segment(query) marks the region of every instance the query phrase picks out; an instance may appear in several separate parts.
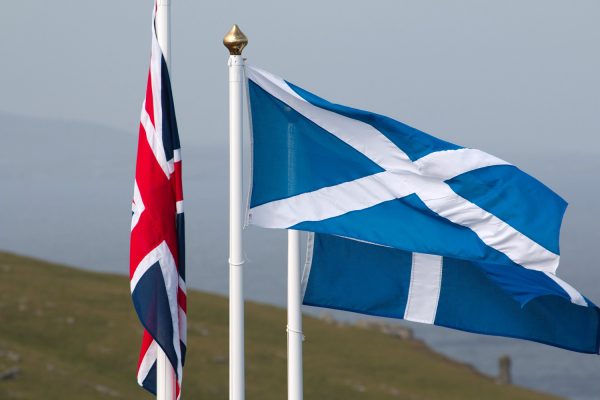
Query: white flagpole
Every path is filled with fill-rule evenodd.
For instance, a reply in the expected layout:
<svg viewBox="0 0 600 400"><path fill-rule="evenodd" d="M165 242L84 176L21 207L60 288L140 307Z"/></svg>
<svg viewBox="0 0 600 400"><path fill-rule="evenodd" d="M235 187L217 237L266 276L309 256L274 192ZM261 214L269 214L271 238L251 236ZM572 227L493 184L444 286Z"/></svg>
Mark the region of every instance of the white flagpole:
<svg viewBox="0 0 600 400"><path fill-rule="evenodd" d="M302 326L301 301L301 280L300 257L300 232L295 230L288 230L288 293L287 316L288 358L288 400L303 400L303 366L302 343L303 339Z"/></svg>
<svg viewBox="0 0 600 400"><path fill-rule="evenodd" d="M157 345L157 370L156 368L157 378L156 386L157 392L157 400L176 400L175 379L175 372L164 351ZM157 6L156 23L156 30L158 41L168 68L170 68L171 62L170 52L171 38L170 13L170 0L158 0Z"/></svg>
<svg viewBox="0 0 600 400"><path fill-rule="evenodd" d="M229 132L230 154L230 216L229 239L229 264L230 276L229 299L229 316L230 320L229 333L230 342L229 357L230 400L244 400L245 392L244 321L243 268L244 261L242 243L243 206L242 171L243 166L242 155L243 140L242 135L244 72L244 60L241 54L248 41L237 25L233 26L223 40L224 45L228 48L230 55L228 62L229 70Z"/></svg>
<svg viewBox="0 0 600 400"><path fill-rule="evenodd" d="M174 371L164 351L158 345L157 348L157 381L157 400L176 400L175 387L175 376Z"/></svg>

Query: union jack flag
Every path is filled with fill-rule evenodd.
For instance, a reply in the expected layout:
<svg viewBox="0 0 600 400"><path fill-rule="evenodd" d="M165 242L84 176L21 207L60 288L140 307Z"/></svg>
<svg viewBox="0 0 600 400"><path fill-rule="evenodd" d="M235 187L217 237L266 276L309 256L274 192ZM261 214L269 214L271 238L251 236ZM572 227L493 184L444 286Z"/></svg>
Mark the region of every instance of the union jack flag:
<svg viewBox="0 0 600 400"><path fill-rule="evenodd" d="M155 27L157 7L156 2L153 13L151 62L147 83L146 94L141 113L133 202L130 250L130 285L134 307L144 328L141 351L138 364L137 382L151 393L156 394L156 367L158 347L162 348L175 372L176 395L179 400L186 349L186 306L184 224L180 146L168 69L158 41Z"/></svg>

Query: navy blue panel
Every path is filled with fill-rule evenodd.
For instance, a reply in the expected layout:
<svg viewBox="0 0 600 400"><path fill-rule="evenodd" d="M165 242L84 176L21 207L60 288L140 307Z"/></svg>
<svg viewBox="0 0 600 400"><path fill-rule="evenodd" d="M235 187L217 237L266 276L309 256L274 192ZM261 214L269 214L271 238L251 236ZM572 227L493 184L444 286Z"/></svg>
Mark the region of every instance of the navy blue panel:
<svg viewBox="0 0 600 400"><path fill-rule="evenodd" d="M550 189L535 179L513 166L493 166L468 172L447 181L453 190L460 195L501 219L519 231L555 254L559 254L559 236L562 219L567 203Z"/></svg>
<svg viewBox="0 0 600 400"><path fill-rule="evenodd" d="M251 200L251 207L303 193L353 180L383 171L384 170L365 156L269 94L253 82L249 80L253 135L253 186Z"/></svg>
<svg viewBox="0 0 600 400"><path fill-rule="evenodd" d="M517 267L481 265L453 259L444 258L441 289L435 324L464 331L530 340L584 353L598 353L600 338L600 312L591 302L589 307L574 305L548 277L545 281L543 273L531 271L519 275ZM411 258L409 253L402 251L326 235L316 234L313 259L304 301L306 305L358 312L364 314L402 319L404 315L411 271ZM529 301L523 305L503 289L509 289L517 293L530 292L539 297L529 296ZM510 271L505 274L490 274L494 267L496 271Z"/></svg>
<svg viewBox="0 0 600 400"><path fill-rule="evenodd" d="M178 258L178 268L179 274L185 282L185 270L186 272L185 263L185 224L184 213L179 213L176 217L176 230L177 236Z"/></svg>
<svg viewBox="0 0 600 400"><path fill-rule="evenodd" d="M480 269L469 263L457 260L444 259L442 285L435 323L437 325L478 333L525 339L584 353L598 353L599 315L598 308L577 306L560 297L552 296L544 296L533 299L523 307L515 300L493 284Z"/></svg>
<svg viewBox="0 0 600 400"><path fill-rule="evenodd" d="M410 159L414 161L432 152L444 150L453 150L461 147L451 143L441 140L393 119L388 117L370 112L331 103L305 90L287 82L290 87L299 95L312 104L319 107L371 125L378 130L407 154Z"/></svg>
<svg viewBox="0 0 600 400"><path fill-rule="evenodd" d="M157 385L156 380L156 367L157 369L156 362L155 362L149 371L149 372L142 384L143 387L151 393L155 395L156 395L157 390L156 385Z"/></svg>
<svg viewBox="0 0 600 400"><path fill-rule="evenodd" d="M144 327L161 347L169 359L175 370L177 370L177 357L173 342L173 321L171 315L165 284L159 262L157 262L148 269L138 282L136 287L132 294L134 306L141 322Z"/></svg>
<svg viewBox="0 0 600 400"><path fill-rule="evenodd" d="M315 239L311 271L303 302L308 305L340 309L372 315L402 318L406 307L411 271L412 257L410 253L354 241L334 236L316 234Z"/></svg>
<svg viewBox="0 0 600 400"><path fill-rule="evenodd" d="M166 159L166 160L173 160L174 150L180 148L180 144L177 125L173 98L170 79L167 66L164 57L162 57L162 65L161 69L162 73L161 78L161 84L162 90L161 94L162 116L162 136Z"/></svg>
<svg viewBox="0 0 600 400"><path fill-rule="evenodd" d="M485 261L496 264L513 265L512 261L503 254L484 244L472 230L453 223L431 211L415 194L403 198L387 201L364 210L350 212L340 216L316 222L303 222L296 225L290 229L311 231L336 235L353 238L409 251L447 256L475 261Z"/></svg>
<svg viewBox="0 0 600 400"><path fill-rule="evenodd" d="M184 341L180 341L181 354L182 362L182 366L186 365L185 364L187 349L186 345L182 342Z"/></svg>

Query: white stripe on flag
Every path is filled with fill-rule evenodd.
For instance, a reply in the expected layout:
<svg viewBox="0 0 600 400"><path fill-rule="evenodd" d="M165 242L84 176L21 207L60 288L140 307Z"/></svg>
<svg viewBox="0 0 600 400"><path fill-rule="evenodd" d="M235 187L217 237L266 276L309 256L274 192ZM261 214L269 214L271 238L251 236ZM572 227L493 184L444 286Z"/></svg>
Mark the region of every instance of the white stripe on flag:
<svg viewBox="0 0 600 400"><path fill-rule="evenodd" d="M559 256L548 250L497 217L457 194L445 182L423 179L415 174L402 174L386 171L362 178L283 199L270 202L250 209L248 214L249 222L262 227L286 229L305 221L319 221L375 206L384 202L416 193L429 209L452 222L470 229L487 245L503 253L514 262L530 269L554 273L559 263Z"/></svg>
<svg viewBox="0 0 600 400"><path fill-rule="evenodd" d="M133 205L132 209L133 213L132 215L131 230L132 231L138 223L142 213L144 212L145 208L137 183L134 179L134 186Z"/></svg>
<svg viewBox="0 0 600 400"><path fill-rule="evenodd" d="M417 192L418 196L432 211L454 223L471 229L486 245L503 253L514 262L528 269L554 273L558 267L559 256L548 250L497 217L455 193L446 183L440 185L432 185L425 190Z"/></svg>
<svg viewBox="0 0 600 400"><path fill-rule="evenodd" d="M181 277L180 275L179 277L179 287L182 292L187 295L186 283L185 282Z"/></svg>
<svg viewBox="0 0 600 400"><path fill-rule="evenodd" d="M500 219L456 194L444 181L464 173L481 168L496 165L510 165L505 161L481 151L472 149L445 150L432 153L412 163L406 154L373 126L315 106L298 96L283 79L256 68L247 66L247 76L264 90L372 160L386 171L352 181L260 205L249 210L248 222L260 226L270 228L288 228L305 221L320 221L354 211L362 210L386 201L416 193L431 210L454 223L464 226L474 231L485 244L503 253L513 261L527 268L554 273L559 263L559 257ZM493 228L498 227L497 233Z"/></svg>
<svg viewBox="0 0 600 400"><path fill-rule="evenodd" d="M265 71L247 65L246 69L248 78L253 81L270 94L295 110L305 117L366 156L381 167L389 171L418 174L445 180L475 169L496 165L511 165L505 161L479 150L466 148L454 150L448 150L431 153L414 162L397 146L378 130L371 125L313 105L305 100L292 90L284 80Z"/></svg>
<svg viewBox="0 0 600 400"><path fill-rule="evenodd" d="M416 171L417 167L413 164L405 153L374 127L361 121L346 117L341 115L315 106L305 100L292 90L284 80L266 72L246 65L247 77L273 96L283 102L302 115L369 158L386 170L407 170Z"/></svg>
<svg viewBox="0 0 600 400"><path fill-rule="evenodd" d="M167 244L164 240L159 245L146 255L138 265L131 279L130 285L131 293L133 293L138 283L143 276L152 266L158 262L161 269L169 304L171 319L173 330L173 344L178 361L177 372L178 379L181 381L182 371L180 345L180 337L178 317L179 315L179 308L177 300L179 283L179 276L174 258Z"/></svg>
<svg viewBox="0 0 600 400"><path fill-rule="evenodd" d="M404 317L405 320L430 324L434 323L438 305L441 287L443 257L419 253L413 253L412 258L412 267L408 297Z"/></svg>
<svg viewBox="0 0 600 400"><path fill-rule="evenodd" d="M307 249L306 256L302 278L301 282L302 300L304 299L305 294L312 265L314 248L314 238L315 234L312 232L308 232L307 243Z"/></svg>
<svg viewBox="0 0 600 400"><path fill-rule="evenodd" d="M445 181L470 171L490 166L507 165L512 165L501 159L477 149L461 148L463 149L435 151L413 162L419 167L422 174L428 176L437 178L442 181Z"/></svg>
<svg viewBox="0 0 600 400"><path fill-rule="evenodd" d="M187 345L187 316L185 311L180 307L179 307L178 311L180 339L184 344L185 345Z"/></svg>
<svg viewBox="0 0 600 400"><path fill-rule="evenodd" d="M168 179L170 176L170 167L165 155L162 139L162 134L159 134L155 128L145 107L146 104L144 100L141 115L141 123L146 135L147 141L157 161Z"/></svg>
<svg viewBox="0 0 600 400"><path fill-rule="evenodd" d="M546 272L546 275L554 281L568 294L571 299L571 302L574 304L587 307L588 304L584 297L574 288L571 285L559 278L554 274Z"/></svg>
<svg viewBox="0 0 600 400"><path fill-rule="evenodd" d="M142 386L144 381L146 378L150 370L156 362L157 356L157 343L153 340L151 344L144 355L138 370L137 380L139 385Z"/></svg>
<svg viewBox="0 0 600 400"><path fill-rule="evenodd" d="M161 159L155 151L155 155L163 170L167 166L162 164L163 158L166 165L166 157L164 153L164 147L162 141L162 63L163 55L158 40L155 29L155 25L153 22L152 27L152 46L150 68L151 87L152 91L154 124L156 140L161 145L157 147L162 153ZM170 176L167 172L167 178Z"/></svg>
<svg viewBox="0 0 600 400"><path fill-rule="evenodd" d="M384 201L392 200L398 197L403 197L412 193L412 188L395 184L397 178L393 173L385 171L380 173L310 192L303 193L289 198L273 201L250 209L248 217L250 223L269 228L281 228L285 229L304 221L318 221L342 215L348 212L365 209L376 205Z"/></svg>

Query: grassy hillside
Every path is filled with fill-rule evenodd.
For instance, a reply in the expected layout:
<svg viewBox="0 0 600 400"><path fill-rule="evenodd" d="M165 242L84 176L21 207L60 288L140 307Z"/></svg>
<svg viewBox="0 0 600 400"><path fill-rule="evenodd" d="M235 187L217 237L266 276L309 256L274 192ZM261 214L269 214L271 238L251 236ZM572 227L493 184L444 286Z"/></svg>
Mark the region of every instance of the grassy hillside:
<svg viewBox="0 0 600 400"><path fill-rule="evenodd" d="M134 378L141 330L130 302L128 281L126 277L86 272L0 252L0 376L8 371L16 372L16 376L0 380L0 399L145 399L152 398L137 386ZM407 400L436 399L550 399L550 397L512 386L500 386L466 366L448 360L434 353L418 342L398 339L373 330L332 324L305 316L305 399L403 399ZM226 399L228 394L227 357L228 331L227 299L190 290L189 310L188 363L185 370L184 397L188 399ZM265 305L247 303L247 398L252 399L284 399L286 395L286 363L285 310Z"/></svg>

